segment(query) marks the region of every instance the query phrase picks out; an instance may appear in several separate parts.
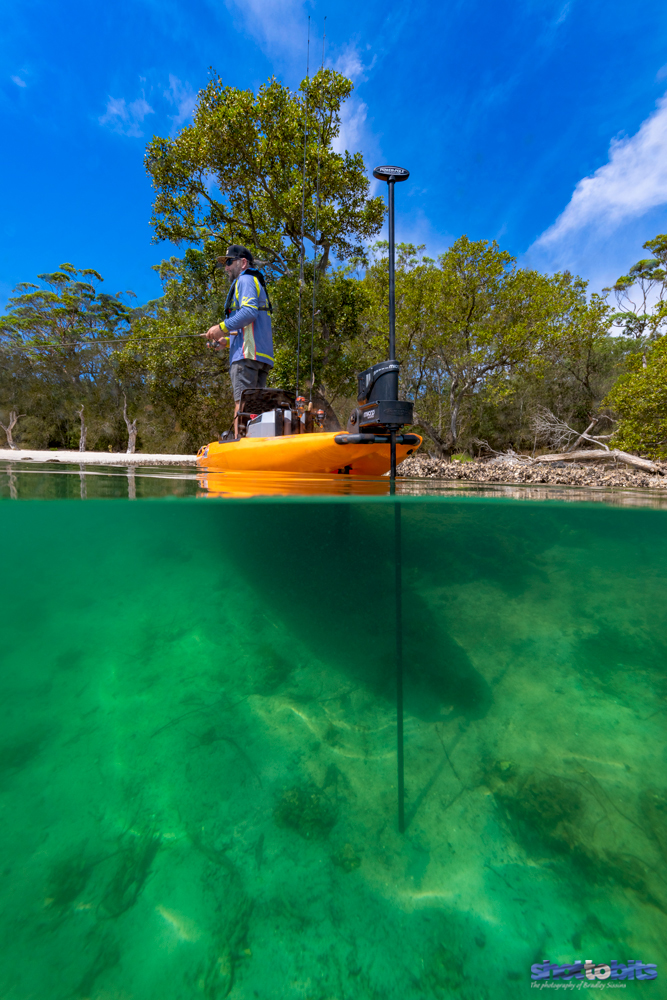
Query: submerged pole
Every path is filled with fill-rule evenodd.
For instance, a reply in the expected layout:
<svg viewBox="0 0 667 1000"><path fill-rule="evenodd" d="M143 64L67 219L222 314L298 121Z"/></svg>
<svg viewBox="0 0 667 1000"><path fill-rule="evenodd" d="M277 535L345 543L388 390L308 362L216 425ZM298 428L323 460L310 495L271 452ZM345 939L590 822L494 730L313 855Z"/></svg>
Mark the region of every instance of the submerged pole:
<svg viewBox="0 0 667 1000"><path fill-rule="evenodd" d="M403 719L403 659L402 636L402 550L401 527L401 505L397 499L394 504L395 594L395 640L397 716L397 780L398 802L398 829L401 834L405 829L404 802L404 742Z"/></svg>
<svg viewBox="0 0 667 1000"><path fill-rule="evenodd" d="M401 504L396 498L394 504L395 611L395 648L397 727L397 782L398 804L398 829L401 834L405 832L404 787L404 725L403 680L402 615L402 560L401 537ZM389 361L396 362L395 318L395 184L409 178L409 171L402 167L386 165L376 167L373 172L374 178L387 182L388 192L388 231L389 243L388 252L389 302ZM405 419L395 423L388 422L390 437L390 495L395 498L396 486L396 458L397 432ZM396 401L398 408L398 371L396 366L394 392L389 398Z"/></svg>

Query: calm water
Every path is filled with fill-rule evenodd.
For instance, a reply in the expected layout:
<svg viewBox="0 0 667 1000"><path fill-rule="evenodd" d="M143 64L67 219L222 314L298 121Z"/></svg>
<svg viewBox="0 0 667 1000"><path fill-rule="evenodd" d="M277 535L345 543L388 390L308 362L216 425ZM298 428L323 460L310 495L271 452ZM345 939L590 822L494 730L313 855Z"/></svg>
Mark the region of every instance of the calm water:
<svg viewBox="0 0 667 1000"><path fill-rule="evenodd" d="M3 601L0 635L0 903L2 1000L183 1000L231 998L330 1000L507 999L529 994L532 963L639 961L658 965L657 982L625 982L634 993L666 998L667 918L667 511L637 506L638 496L552 492L544 503L525 500L537 493L404 484L399 499L383 496L387 481L339 485L352 495L325 496L332 484L310 483L310 497L243 499L249 484L205 481L192 471L41 472L14 467L5 470L1 505ZM397 829L394 579L397 501L401 511L402 637L405 667L405 834Z"/></svg>

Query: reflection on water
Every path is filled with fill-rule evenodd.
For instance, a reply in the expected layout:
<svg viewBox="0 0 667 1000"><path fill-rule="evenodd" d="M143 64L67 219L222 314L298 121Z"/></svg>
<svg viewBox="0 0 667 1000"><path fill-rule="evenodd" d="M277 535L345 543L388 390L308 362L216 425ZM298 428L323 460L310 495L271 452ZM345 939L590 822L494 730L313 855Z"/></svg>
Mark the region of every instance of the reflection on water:
<svg viewBox="0 0 667 1000"><path fill-rule="evenodd" d="M192 467L107 466L95 466L77 464L24 462L0 464L0 499L43 499L47 500L66 499L125 499L196 496L199 491L196 470Z"/></svg>
<svg viewBox="0 0 667 1000"><path fill-rule="evenodd" d="M441 496L408 494L358 496L350 477L333 477L350 495L326 496L334 483L310 478L312 492L298 501L279 495L286 483L262 483L268 499L236 499L244 487L226 476L215 499L194 470L144 470L82 471L76 466L50 473L7 466L0 510L4 576L0 684L0 940L0 996L13 1000L51 998L375 1000L512 1000L530 988L531 964L582 960L657 963L659 978L651 995L660 996L667 952L667 514L601 503L517 502L535 489L448 487ZM401 502L402 638L405 673L406 833L396 829L395 576L395 502ZM114 497L134 495L144 503L104 500L104 489ZM90 503L57 502L59 497L81 498L83 485ZM366 485L387 491L385 479Z"/></svg>
<svg viewBox="0 0 667 1000"><path fill-rule="evenodd" d="M144 499L164 497L192 497L224 499L249 499L253 497L388 497L391 492L390 478L321 474L297 474L250 472L210 472L189 466L138 467L134 466L103 466L27 463L18 461L0 466L0 499ZM663 490L503 484L484 484L461 481L400 478L395 483L395 494L399 496L486 497L509 498L521 500L562 500L572 502L588 501L625 506L667 507L667 497Z"/></svg>

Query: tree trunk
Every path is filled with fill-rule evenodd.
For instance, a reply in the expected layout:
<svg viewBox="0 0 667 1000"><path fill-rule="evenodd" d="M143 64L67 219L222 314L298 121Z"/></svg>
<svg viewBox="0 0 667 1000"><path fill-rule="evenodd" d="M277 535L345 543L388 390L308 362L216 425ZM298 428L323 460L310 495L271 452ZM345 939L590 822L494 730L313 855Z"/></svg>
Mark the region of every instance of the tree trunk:
<svg viewBox="0 0 667 1000"><path fill-rule="evenodd" d="M442 437L442 376L440 371L438 368L438 434Z"/></svg>
<svg viewBox="0 0 667 1000"><path fill-rule="evenodd" d="M435 446L438 452L438 457L443 458L449 458L452 453L447 443L430 423L415 413L413 425L423 430Z"/></svg>
<svg viewBox="0 0 667 1000"><path fill-rule="evenodd" d="M5 432L8 445L11 450L20 450L18 446L14 443L12 432L18 421L24 414L17 414L16 410L11 410L9 416L9 422L7 426L0 422L0 426Z"/></svg>
<svg viewBox="0 0 667 1000"><path fill-rule="evenodd" d="M539 456L535 459L535 463L547 463L560 461L601 460L615 459L643 470L660 474L664 474L663 469L649 460L635 456L617 449L607 450L595 450L591 449L559 454L550 454Z"/></svg>
<svg viewBox="0 0 667 1000"><path fill-rule="evenodd" d="M458 435L458 429L457 425L458 421L458 416L460 408L460 400L457 400L452 407L450 418L450 439L449 443L450 453L454 452L456 446Z"/></svg>
<svg viewBox="0 0 667 1000"><path fill-rule="evenodd" d="M457 422L461 403L462 392L457 396L456 391L459 385L459 380L453 377L450 388L450 421L449 440L447 444L450 457L453 452L456 445L458 434Z"/></svg>
<svg viewBox="0 0 667 1000"><path fill-rule="evenodd" d="M127 403L125 394L123 394L124 401L123 412L124 421L125 421L128 433L128 445L126 453L131 455L135 452L137 433L137 417L132 421L129 420L127 413Z"/></svg>
<svg viewBox="0 0 667 1000"><path fill-rule="evenodd" d="M79 452L85 452L86 448L86 443L87 429L84 420L84 406L83 403L77 412L81 423L79 446Z"/></svg>

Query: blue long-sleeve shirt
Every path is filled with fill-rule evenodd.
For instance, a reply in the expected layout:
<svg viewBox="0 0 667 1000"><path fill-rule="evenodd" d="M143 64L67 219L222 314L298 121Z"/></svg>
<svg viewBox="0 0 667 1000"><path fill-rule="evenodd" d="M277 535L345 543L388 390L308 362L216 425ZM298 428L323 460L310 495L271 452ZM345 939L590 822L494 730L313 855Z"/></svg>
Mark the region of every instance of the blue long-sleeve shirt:
<svg viewBox="0 0 667 1000"><path fill-rule="evenodd" d="M268 308L268 296L258 278L253 275L242 273L236 281L231 305L235 310L228 318L220 322L221 330L230 334L230 364L238 361L249 360L261 361L273 367L273 344L271 320Z"/></svg>

